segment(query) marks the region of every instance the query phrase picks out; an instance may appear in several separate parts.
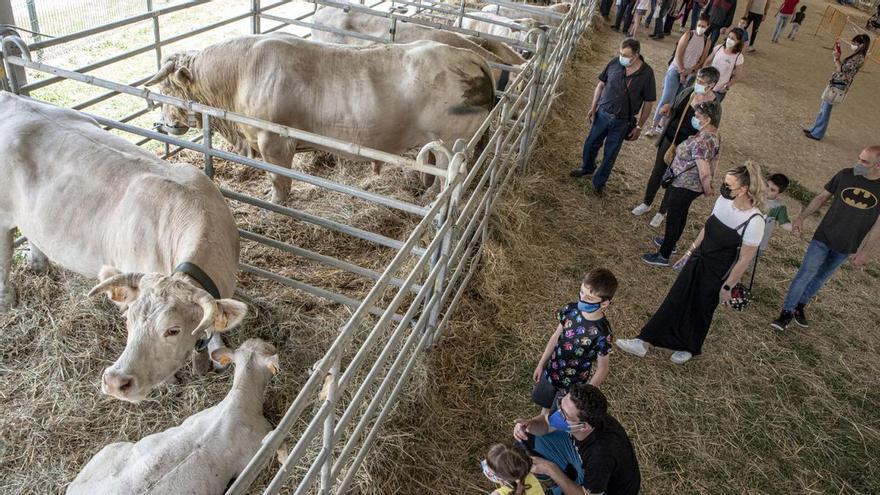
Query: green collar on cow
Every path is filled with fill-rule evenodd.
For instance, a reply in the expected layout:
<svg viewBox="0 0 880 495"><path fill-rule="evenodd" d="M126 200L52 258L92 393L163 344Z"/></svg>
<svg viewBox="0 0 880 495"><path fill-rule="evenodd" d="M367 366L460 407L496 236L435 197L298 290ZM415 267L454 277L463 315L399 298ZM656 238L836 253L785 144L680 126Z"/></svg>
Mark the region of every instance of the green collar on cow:
<svg viewBox="0 0 880 495"><path fill-rule="evenodd" d="M221 296L217 287L210 277L199 267L193 263L189 262L182 262L174 270L174 272L184 273L195 280L215 299L220 299Z"/></svg>

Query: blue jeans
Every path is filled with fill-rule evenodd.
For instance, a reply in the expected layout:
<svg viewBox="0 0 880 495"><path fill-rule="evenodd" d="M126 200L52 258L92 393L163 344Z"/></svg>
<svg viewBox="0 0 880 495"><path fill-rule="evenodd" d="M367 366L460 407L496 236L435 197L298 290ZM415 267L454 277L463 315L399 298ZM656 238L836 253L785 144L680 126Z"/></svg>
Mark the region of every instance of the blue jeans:
<svg viewBox="0 0 880 495"><path fill-rule="evenodd" d="M787 311L792 311L800 304L806 305L818 292L824 284L847 259L849 254L836 252L820 241L813 239L808 246L799 270L791 283L782 308Z"/></svg>
<svg viewBox="0 0 880 495"><path fill-rule="evenodd" d="M823 139L828 127L830 121L830 117L833 105L822 99L820 109L813 126L810 130L811 135L818 139Z"/></svg>
<svg viewBox="0 0 880 495"><path fill-rule="evenodd" d="M599 109L596 114L591 129L584 143L581 169L590 174L594 174L592 180L594 188L601 190L605 185L609 177L621 147L630 129L627 119L616 117ZM604 145L603 162L597 171L595 164L599 150Z"/></svg>
<svg viewBox="0 0 880 495"><path fill-rule="evenodd" d="M792 16L793 15L782 14L777 15L777 22L770 40L773 42L778 42L779 38Z"/></svg>
<svg viewBox="0 0 880 495"><path fill-rule="evenodd" d="M664 80L661 98L657 104L653 119L655 124L661 120L660 110L663 105L671 103L677 94L680 88L680 75L676 66L673 64L667 71Z"/></svg>
<svg viewBox="0 0 880 495"><path fill-rule="evenodd" d="M555 431L546 435L534 437L534 452L543 458L557 465L569 478L573 480L579 485L583 484L584 478L584 469L581 457L575 448L569 433L559 431ZM558 486L554 486L551 492L555 495L561 495L561 490Z"/></svg>

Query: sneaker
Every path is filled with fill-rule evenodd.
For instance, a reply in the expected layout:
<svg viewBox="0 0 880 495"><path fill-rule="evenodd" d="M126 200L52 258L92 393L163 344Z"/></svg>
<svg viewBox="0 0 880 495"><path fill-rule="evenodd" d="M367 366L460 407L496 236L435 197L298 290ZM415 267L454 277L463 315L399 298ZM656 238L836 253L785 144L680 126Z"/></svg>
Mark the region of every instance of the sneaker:
<svg viewBox="0 0 880 495"><path fill-rule="evenodd" d="M654 266L669 267L669 260L661 255L660 253L654 253L652 254L646 254L641 257L642 261L650 265Z"/></svg>
<svg viewBox="0 0 880 495"><path fill-rule="evenodd" d="M687 351L675 351L671 356L671 361L676 364L683 364L689 361L693 357L691 353Z"/></svg>
<svg viewBox="0 0 880 495"><path fill-rule="evenodd" d="M618 348L627 353L639 357L643 357L648 353L648 348L645 342L640 339L637 338L633 339L620 339L614 340L614 343Z"/></svg>
<svg viewBox="0 0 880 495"><path fill-rule="evenodd" d="M749 47L747 51L748 53L752 53L756 51L756 48L752 47Z"/></svg>
<svg viewBox="0 0 880 495"><path fill-rule="evenodd" d="M812 134L811 130L806 129L802 129L803 132L806 137L813 140L820 141L820 139L816 137Z"/></svg>
<svg viewBox="0 0 880 495"><path fill-rule="evenodd" d="M652 125L650 126L647 127L649 128L645 131L644 135L647 137L655 137L657 134L656 127Z"/></svg>
<svg viewBox="0 0 880 495"><path fill-rule="evenodd" d="M659 237L655 237L653 241L656 247L659 248L663 243L664 239L665 238L657 236ZM678 253L677 246L674 246L673 249L672 254L676 254Z"/></svg>
<svg viewBox="0 0 880 495"><path fill-rule="evenodd" d="M683 33L685 32L685 28L684 26L680 26L678 31L679 33Z"/></svg>
<svg viewBox="0 0 880 495"><path fill-rule="evenodd" d="M805 306L803 304L799 304L795 309L793 313L794 320L796 324L803 328L808 328L809 326L804 310Z"/></svg>
<svg viewBox="0 0 880 495"><path fill-rule="evenodd" d="M578 178L586 176L591 176L593 172L588 172L581 168L579 168L571 171L569 175L570 175L570 177Z"/></svg>
<svg viewBox="0 0 880 495"><path fill-rule="evenodd" d="M793 318L793 313L785 310L783 310L778 318L771 322L770 326L775 329L779 331L784 331Z"/></svg>
<svg viewBox="0 0 880 495"><path fill-rule="evenodd" d="M640 216L650 211L650 206L644 203L641 203L632 210L631 213L635 216Z"/></svg>
<svg viewBox="0 0 880 495"><path fill-rule="evenodd" d="M661 213L656 213L652 219L649 224L650 226L655 228L659 228L665 219L666 215Z"/></svg>

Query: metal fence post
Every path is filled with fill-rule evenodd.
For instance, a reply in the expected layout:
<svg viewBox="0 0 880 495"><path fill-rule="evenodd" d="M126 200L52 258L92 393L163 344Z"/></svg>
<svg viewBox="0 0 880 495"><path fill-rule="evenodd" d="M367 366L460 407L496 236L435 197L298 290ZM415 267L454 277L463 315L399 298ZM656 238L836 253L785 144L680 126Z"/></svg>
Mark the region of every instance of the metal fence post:
<svg viewBox="0 0 880 495"><path fill-rule="evenodd" d="M210 152L212 148L212 131L210 117L207 113L202 113L202 120L203 135L202 140L205 148L204 159L204 170L206 175L213 180L214 176L213 157Z"/></svg>
<svg viewBox="0 0 880 495"><path fill-rule="evenodd" d="M260 0L252 0L251 3L252 21L251 30L252 34L261 34L261 5Z"/></svg>
<svg viewBox="0 0 880 495"><path fill-rule="evenodd" d="M524 122L524 129L522 133L519 149L519 168L524 172L527 168L527 162L531 144L531 140L534 130L533 128L536 120L537 106L539 102L542 73L542 67L545 63L547 42L547 36L544 32L538 35L537 47L532 66L532 73L531 78L534 82L531 88L529 96L529 101L525 110L527 112Z"/></svg>
<svg viewBox="0 0 880 495"><path fill-rule="evenodd" d="M490 174L489 185L486 193L490 199L486 201L485 216L491 215L492 211L493 198L496 193L499 163L502 159L504 151L502 145L504 138L504 132L498 136L495 145L494 155L490 164L489 173ZM502 109L500 115L500 127L506 126L509 119L510 101L504 99ZM489 231L489 222L485 221L482 230L481 241L484 245L488 241Z"/></svg>
<svg viewBox="0 0 880 495"><path fill-rule="evenodd" d="M28 13L29 21L31 30L34 31L33 37L33 41L37 42L41 41L41 37L35 33L40 33L40 27L38 15L35 4L35 0L26 0L26 5ZM9 23L14 25L14 22Z"/></svg>
<svg viewBox="0 0 880 495"><path fill-rule="evenodd" d="M327 385L327 401L330 405L330 409L324 422L323 436L322 440L323 446L327 453L324 459L321 468L320 486L319 495L329 495L332 489L333 481L331 474L334 461L333 453L334 449L333 443L334 431L336 423L336 405L338 392L339 370L341 357L337 355L329 375L328 374L329 381Z"/></svg>
<svg viewBox="0 0 880 495"><path fill-rule="evenodd" d="M160 37L159 16L154 16L152 19L154 39L155 46L156 58L157 70L160 70L162 66L162 53L160 43L161 39ZM153 0L147 0L147 11L152 13L153 9Z"/></svg>

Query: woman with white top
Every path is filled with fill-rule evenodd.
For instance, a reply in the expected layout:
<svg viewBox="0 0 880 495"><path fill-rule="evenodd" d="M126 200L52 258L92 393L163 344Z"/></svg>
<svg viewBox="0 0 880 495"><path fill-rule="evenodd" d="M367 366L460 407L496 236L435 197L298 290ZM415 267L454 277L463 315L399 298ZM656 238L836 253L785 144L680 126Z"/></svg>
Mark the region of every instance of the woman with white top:
<svg viewBox="0 0 880 495"><path fill-rule="evenodd" d="M712 66L719 70L720 76L719 80L714 90L718 97L718 101L722 101L732 86L742 78L744 59L742 52L743 48L743 30L739 28L735 28L728 33L724 45L719 44L706 59L703 66Z"/></svg>
<svg viewBox="0 0 880 495"><path fill-rule="evenodd" d="M701 16L695 30L686 32L680 37L674 54L665 75L662 94L654 115L652 124L646 132L646 136L651 137L655 136L661 132L666 120L661 114L661 108L671 102L691 75L701 68L711 46L706 37L705 33L709 25L709 16Z"/></svg>
<svg viewBox="0 0 880 495"><path fill-rule="evenodd" d="M681 364L700 354L717 306L726 305L731 301L731 288L738 283L752 261L762 240L765 222L760 211L763 201L764 180L759 167L750 161L746 164L729 170L720 189L721 197L717 199L711 215L689 250L675 265L683 268L660 307L635 339L620 339L614 342L623 351L643 358L647 354L649 345L667 348L674 351L670 359L675 363Z"/></svg>

